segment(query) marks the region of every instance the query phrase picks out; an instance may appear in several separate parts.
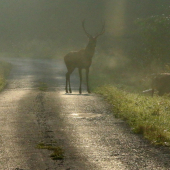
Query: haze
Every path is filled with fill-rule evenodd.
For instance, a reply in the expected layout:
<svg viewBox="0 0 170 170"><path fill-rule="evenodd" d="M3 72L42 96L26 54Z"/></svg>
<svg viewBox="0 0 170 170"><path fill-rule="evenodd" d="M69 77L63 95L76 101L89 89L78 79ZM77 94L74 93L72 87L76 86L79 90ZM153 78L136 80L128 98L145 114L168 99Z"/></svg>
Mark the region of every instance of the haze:
<svg viewBox="0 0 170 170"><path fill-rule="evenodd" d="M135 19L139 17L145 17L149 15L162 14L169 14L169 7L168 5L169 1L165 0L145 0L140 2L133 0L55 0L4 0L0 0L0 31L1 35L0 42L0 48L1 54L9 53L15 56L23 57L27 56L32 57L59 57L59 55L63 55L68 51L83 48L87 42L87 39L82 29L81 21L86 18L86 27L89 32L94 35L101 30L101 22L105 21L106 25L106 31L105 35L101 37L97 45L98 49L104 48L105 52L113 48L109 39L116 37L121 37L129 35L134 26L133 24ZM119 45L116 41L115 46Z"/></svg>

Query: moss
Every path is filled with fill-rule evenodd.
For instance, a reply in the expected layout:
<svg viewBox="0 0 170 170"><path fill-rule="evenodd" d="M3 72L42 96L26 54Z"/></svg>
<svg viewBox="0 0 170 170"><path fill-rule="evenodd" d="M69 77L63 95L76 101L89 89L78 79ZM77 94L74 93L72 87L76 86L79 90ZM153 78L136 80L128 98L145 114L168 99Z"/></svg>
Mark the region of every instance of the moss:
<svg viewBox="0 0 170 170"><path fill-rule="evenodd" d="M38 149L46 149L54 152L49 156L54 160L60 160L64 159L64 152L62 148L58 146L53 146L50 144L39 143L37 146Z"/></svg>

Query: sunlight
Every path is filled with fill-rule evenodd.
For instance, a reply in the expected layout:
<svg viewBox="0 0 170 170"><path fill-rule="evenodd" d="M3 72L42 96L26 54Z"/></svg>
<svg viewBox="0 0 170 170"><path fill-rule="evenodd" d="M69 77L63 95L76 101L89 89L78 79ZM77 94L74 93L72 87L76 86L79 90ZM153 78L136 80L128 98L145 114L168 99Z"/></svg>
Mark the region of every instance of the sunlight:
<svg viewBox="0 0 170 170"><path fill-rule="evenodd" d="M106 19L107 29L108 33L114 36L122 36L125 32L126 27L125 24L125 17L126 13L125 15L126 9L125 11L127 2L126 0L113 1L111 0L110 1L106 1L106 13L105 11L106 15L105 17Z"/></svg>

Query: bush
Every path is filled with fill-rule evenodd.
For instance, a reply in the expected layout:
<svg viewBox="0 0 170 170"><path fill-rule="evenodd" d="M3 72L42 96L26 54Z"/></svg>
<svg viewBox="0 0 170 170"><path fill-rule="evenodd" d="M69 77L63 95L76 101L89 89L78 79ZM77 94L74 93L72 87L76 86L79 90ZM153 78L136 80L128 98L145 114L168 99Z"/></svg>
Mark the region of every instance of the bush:
<svg viewBox="0 0 170 170"><path fill-rule="evenodd" d="M135 22L137 26L138 42L139 40L138 46L141 46L143 50L143 51L142 55L140 55L136 56L136 59L141 60L142 60L145 66L150 66L152 67L153 62L154 64L155 65L164 66L165 64L170 63L170 56L169 58L170 52L169 50L170 46L170 16L160 15L162 16L153 16L143 19L139 19Z"/></svg>

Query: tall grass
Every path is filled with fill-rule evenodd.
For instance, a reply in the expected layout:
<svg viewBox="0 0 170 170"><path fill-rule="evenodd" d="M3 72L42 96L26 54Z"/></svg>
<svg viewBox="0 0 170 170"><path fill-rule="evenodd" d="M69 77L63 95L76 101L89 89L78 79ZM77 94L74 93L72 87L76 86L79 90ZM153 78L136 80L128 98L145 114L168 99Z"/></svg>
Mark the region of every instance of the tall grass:
<svg viewBox="0 0 170 170"><path fill-rule="evenodd" d="M152 98L153 97L142 96L142 95L130 93L119 89L111 85L107 85L96 88L95 92L104 96L104 97L113 107L113 112L116 117L119 117L127 121L130 126L131 126L133 131L136 133L143 134L145 138L149 139L153 144L158 145L170 146L170 101L168 96L160 97L156 96Z"/></svg>
<svg viewBox="0 0 170 170"><path fill-rule="evenodd" d="M156 95L156 94L152 97L148 95L142 93L143 90L150 88L150 78L145 73L141 72L131 72L119 70L115 70L113 69L109 71L107 69L100 67L100 69L96 69L98 62L93 68L90 76L90 80L92 88L92 91L103 96L106 101L110 103L113 107L113 114L118 117L126 121L131 127L134 133L142 134L145 138L149 140L152 144L157 145L170 146L170 96L166 95L162 97Z"/></svg>

